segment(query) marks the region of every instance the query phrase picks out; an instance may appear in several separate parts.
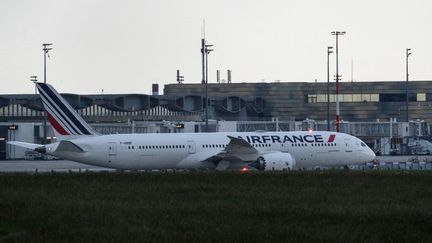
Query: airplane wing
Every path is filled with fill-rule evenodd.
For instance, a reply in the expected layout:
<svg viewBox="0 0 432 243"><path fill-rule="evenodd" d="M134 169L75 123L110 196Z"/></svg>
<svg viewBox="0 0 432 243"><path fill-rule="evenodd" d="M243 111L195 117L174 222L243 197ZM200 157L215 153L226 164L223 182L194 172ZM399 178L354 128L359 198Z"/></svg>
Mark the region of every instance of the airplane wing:
<svg viewBox="0 0 432 243"><path fill-rule="evenodd" d="M225 160L235 163L252 161L256 160L256 159L258 155L258 150L256 149L249 143L243 139L230 136L227 137L230 138L230 141L223 151L216 156L222 157Z"/></svg>
<svg viewBox="0 0 432 243"><path fill-rule="evenodd" d="M258 152L253 146L243 139L239 138L231 137L233 136L228 136L229 139L230 137L230 143L226 146L225 151L228 153L239 154L252 153L256 153Z"/></svg>
<svg viewBox="0 0 432 243"><path fill-rule="evenodd" d="M188 156L185 160L181 161L178 165L179 167L191 165L196 164L197 160L201 163L211 163L215 165L217 170L224 170L230 168L242 168L245 166L245 162L251 162L256 160L258 156L258 152L253 146L243 139L230 136L227 137L231 140L230 141L224 150L216 154L210 151L205 151Z"/></svg>

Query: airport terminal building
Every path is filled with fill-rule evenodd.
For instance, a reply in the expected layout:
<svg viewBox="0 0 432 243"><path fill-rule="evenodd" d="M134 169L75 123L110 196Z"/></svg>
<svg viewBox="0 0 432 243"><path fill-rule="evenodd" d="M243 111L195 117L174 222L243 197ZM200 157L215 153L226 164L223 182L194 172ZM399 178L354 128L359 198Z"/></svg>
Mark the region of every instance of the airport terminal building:
<svg viewBox="0 0 432 243"><path fill-rule="evenodd" d="M274 82L272 83L214 83L208 84L208 105L209 119L218 120L247 121L264 121L276 118L280 120L294 120L301 121L306 119L319 120L327 120L327 82ZM130 120L160 120L193 121L202 120L205 107L205 99L204 84L169 84L164 87L164 95L128 94L93 95L62 94L71 105L89 122L124 122ZM339 89L340 112L342 120L351 121L367 121L386 120L393 118L399 121L406 121L406 99L408 94L408 109L409 119L420 120L432 122L432 81L410 81L406 87L406 81L382 81L380 82L340 82ZM13 94L11 95L0 95L0 121L4 122L15 121L41 121L43 113L42 103L38 95ZM335 113L335 83L330 83L329 101L330 105L330 119L334 121Z"/></svg>
<svg viewBox="0 0 432 243"><path fill-rule="evenodd" d="M272 83L241 83L219 84L209 84L208 89L210 99L211 114L215 119L234 120L261 120L276 117L282 120L303 120L307 119L320 120L327 120L327 83L321 82L310 83L304 82L276 82ZM432 122L432 81L409 81L406 93L406 82L381 81L383 82L340 82L339 89L340 112L342 120L353 121L366 121L387 120L394 117L399 121L406 121L406 98L408 93L408 109L410 119L418 119ZM188 105L201 110L201 105L191 97L202 95L202 86L198 84L172 84L165 86L164 94L169 95L182 95L186 100L196 105ZM335 83L331 83L329 99L330 103L330 120L335 118Z"/></svg>
<svg viewBox="0 0 432 243"><path fill-rule="evenodd" d="M310 129L327 130L327 104L329 107L331 129L335 130L334 122L336 113L335 94L335 82L329 84L329 102L327 102L327 82L274 82L258 83L245 82L241 83L208 83L208 117L210 121L210 131L241 131L274 130L288 131ZM78 112L88 122L99 132L105 134L116 133L179 132L202 132L206 107L205 86L199 83L165 84L163 94L94 94L84 95L67 93L62 95ZM387 136L400 138L431 136L429 124L432 124L432 81L410 81L407 86L405 81L378 81L376 82L340 82L339 89L340 113L342 122L341 131L360 137L370 144L377 139ZM42 130L44 113L40 97L36 94L0 94L0 159L5 156L6 146L4 140L17 140L23 130L14 130L14 124L29 124L31 128L26 128L25 136L35 137L32 142L37 143L43 141ZM408 140L397 140L401 144L408 144ZM20 125L18 129L24 129L24 125ZM406 122L407 116L411 122ZM408 105L408 117L406 110ZM51 132L46 136L52 136Z"/></svg>

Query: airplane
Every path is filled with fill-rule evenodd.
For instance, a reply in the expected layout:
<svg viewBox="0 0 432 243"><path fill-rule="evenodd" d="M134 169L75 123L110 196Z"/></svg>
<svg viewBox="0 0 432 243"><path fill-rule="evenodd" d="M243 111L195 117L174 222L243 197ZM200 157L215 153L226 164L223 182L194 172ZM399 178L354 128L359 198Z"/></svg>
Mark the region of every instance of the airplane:
<svg viewBox="0 0 432 243"><path fill-rule="evenodd" d="M40 153L86 164L124 170L151 170L184 169L244 170L273 171L286 171L298 168L346 166L370 162L375 159L375 154L363 141L351 135L337 132L319 131L273 132L231 132L209 133L125 134L100 135L94 131L70 105L51 85L43 83L36 83L49 121L53 129L58 142L42 145L9 140L9 144L31 149Z"/></svg>

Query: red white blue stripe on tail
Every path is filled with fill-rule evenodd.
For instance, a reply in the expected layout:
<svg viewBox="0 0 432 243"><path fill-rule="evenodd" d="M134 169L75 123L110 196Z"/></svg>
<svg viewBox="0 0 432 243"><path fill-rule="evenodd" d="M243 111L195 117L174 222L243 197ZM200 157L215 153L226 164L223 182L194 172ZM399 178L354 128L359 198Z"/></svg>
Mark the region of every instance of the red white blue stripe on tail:
<svg viewBox="0 0 432 243"><path fill-rule="evenodd" d="M42 83L37 83L37 87L38 89L50 123L54 129L57 137L66 136L74 136L91 135L95 135L95 132L93 130L79 115L68 103L51 85Z"/></svg>

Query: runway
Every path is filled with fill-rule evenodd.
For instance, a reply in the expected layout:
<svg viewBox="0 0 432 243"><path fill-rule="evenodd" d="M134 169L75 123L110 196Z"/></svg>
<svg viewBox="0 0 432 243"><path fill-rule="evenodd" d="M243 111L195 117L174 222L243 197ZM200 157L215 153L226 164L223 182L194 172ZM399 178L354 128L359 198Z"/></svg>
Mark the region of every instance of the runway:
<svg viewBox="0 0 432 243"><path fill-rule="evenodd" d="M10 173L17 172L27 172L31 173L46 172L66 172L73 171L71 172L88 171L101 172L105 171L107 172L114 171L114 169L107 168L88 165L66 160L6 160L4 161L0 161L0 172L6 172Z"/></svg>
<svg viewBox="0 0 432 243"><path fill-rule="evenodd" d="M67 160L5 160L0 162L0 173L8 173L21 172L28 173L61 172L83 172L87 171L98 172L112 172L116 170L114 169L101 167L83 164ZM376 163L367 163L363 165L354 166L350 169L359 170L368 170L377 168L388 169L417 170L432 170L432 156L377 156L377 160Z"/></svg>

